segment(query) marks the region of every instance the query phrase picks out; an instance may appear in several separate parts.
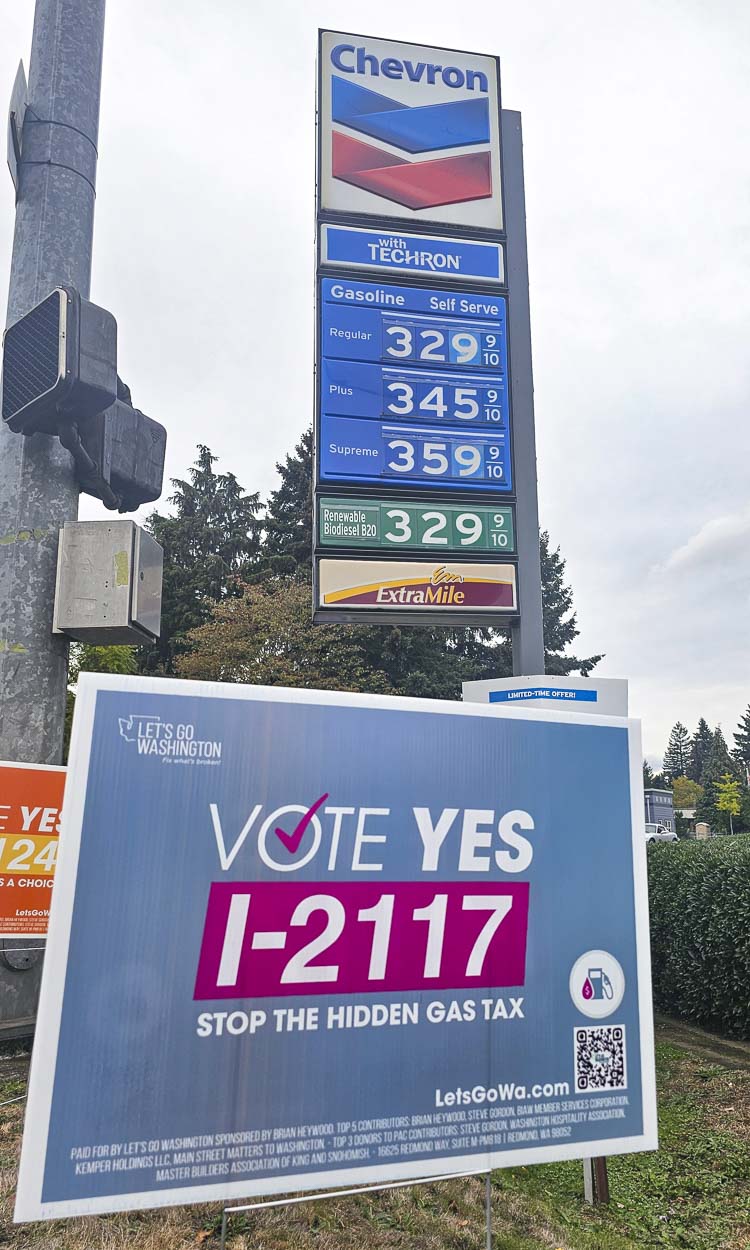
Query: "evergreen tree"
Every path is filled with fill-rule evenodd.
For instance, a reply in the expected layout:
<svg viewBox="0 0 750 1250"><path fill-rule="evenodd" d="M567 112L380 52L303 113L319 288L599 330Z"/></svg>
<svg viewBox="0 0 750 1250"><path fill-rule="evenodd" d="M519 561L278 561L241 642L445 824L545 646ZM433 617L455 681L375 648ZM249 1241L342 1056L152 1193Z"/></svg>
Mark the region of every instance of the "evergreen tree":
<svg viewBox="0 0 750 1250"><path fill-rule="evenodd" d="M733 735L735 744L734 754L736 758L744 763L746 779L748 776L748 768L750 768L750 704L745 713L740 719L737 730Z"/></svg>
<svg viewBox="0 0 750 1250"><path fill-rule="evenodd" d="M263 564L273 572L307 577L311 576L312 546L312 492L313 474L312 451L312 430L308 428L291 454L287 454L284 463L277 463L276 467L281 479L281 485L270 495L265 523L266 533L263 554Z"/></svg>
<svg viewBox="0 0 750 1250"><path fill-rule="evenodd" d="M155 512L148 518L147 527L164 549L164 568L161 639L155 645L141 648L140 661L142 671L174 674L175 657L183 651L185 634L209 617L211 606L237 591L238 582L248 577L258 557L262 528L260 496L256 494L245 494L232 473L217 474L213 467L217 459L206 446L199 445L197 460L189 471L189 481L173 478L174 494L167 500L174 508L173 515L163 516Z"/></svg>
<svg viewBox="0 0 750 1250"><path fill-rule="evenodd" d="M718 725L712 736L711 746L704 765L700 784L703 786L703 794L697 807L697 819L707 821L714 827L723 823L718 814L717 803L724 777L728 773L732 779L737 777L737 767L729 752L721 727Z"/></svg>
<svg viewBox="0 0 750 1250"><path fill-rule="evenodd" d="M578 635L577 618L573 609L573 590L564 582L565 560L561 557L559 547L551 551L548 531L542 531L540 535L540 548L545 656L545 670L547 674L565 676L577 671L585 676L589 675L603 655L596 655L583 659L563 654L564 650Z"/></svg>
<svg viewBox="0 0 750 1250"><path fill-rule="evenodd" d="M672 729L663 761L663 772L666 777L672 780L678 777L687 777L690 764L690 740L688 730L679 720Z"/></svg>
<svg viewBox="0 0 750 1250"><path fill-rule="evenodd" d="M645 757L643 760L643 782L644 790L649 789L654 787L654 773Z"/></svg>
<svg viewBox="0 0 750 1250"><path fill-rule="evenodd" d="M690 747L690 759L688 769L685 775L692 781L702 784L702 775L713 741L713 735L709 726L704 718L700 718L696 731L691 740Z"/></svg>

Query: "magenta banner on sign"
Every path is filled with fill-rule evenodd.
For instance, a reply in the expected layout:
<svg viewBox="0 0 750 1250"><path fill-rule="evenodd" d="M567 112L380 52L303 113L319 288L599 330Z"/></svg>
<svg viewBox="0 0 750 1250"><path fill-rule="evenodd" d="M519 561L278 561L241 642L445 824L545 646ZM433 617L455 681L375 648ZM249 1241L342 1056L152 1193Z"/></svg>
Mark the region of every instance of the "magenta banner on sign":
<svg viewBox="0 0 750 1250"><path fill-rule="evenodd" d="M210 891L194 996L196 1000L279 997L297 995L391 991L509 987L524 983L529 896L528 882L494 883L329 882L215 882Z"/></svg>

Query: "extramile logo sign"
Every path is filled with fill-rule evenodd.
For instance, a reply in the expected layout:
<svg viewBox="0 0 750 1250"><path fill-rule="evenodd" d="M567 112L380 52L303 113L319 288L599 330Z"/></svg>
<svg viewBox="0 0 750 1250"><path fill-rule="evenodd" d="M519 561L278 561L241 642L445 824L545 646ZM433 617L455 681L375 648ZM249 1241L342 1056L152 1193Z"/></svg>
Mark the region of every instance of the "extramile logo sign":
<svg viewBox="0 0 750 1250"><path fill-rule="evenodd" d="M321 33L319 100L321 209L435 221L484 228L502 229L499 123L499 73L495 58L325 31Z"/></svg>

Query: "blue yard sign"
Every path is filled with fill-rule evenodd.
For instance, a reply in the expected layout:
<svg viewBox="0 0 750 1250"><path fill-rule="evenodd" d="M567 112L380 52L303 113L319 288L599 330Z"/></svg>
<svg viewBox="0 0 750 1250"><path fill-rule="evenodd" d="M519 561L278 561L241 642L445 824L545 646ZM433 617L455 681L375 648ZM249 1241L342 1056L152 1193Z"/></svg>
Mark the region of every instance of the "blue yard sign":
<svg viewBox="0 0 750 1250"><path fill-rule="evenodd" d="M640 737L636 721L535 711L511 714L483 705L83 674L80 681L22 1154L16 1218L26 1220L255 1195L656 1148L656 1132Z"/></svg>

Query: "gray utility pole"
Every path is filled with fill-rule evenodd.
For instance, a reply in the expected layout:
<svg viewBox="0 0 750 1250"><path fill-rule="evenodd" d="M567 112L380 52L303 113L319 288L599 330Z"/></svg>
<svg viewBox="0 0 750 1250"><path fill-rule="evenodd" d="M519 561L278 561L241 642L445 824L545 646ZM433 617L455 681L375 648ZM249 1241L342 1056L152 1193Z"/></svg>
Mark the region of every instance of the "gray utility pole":
<svg viewBox="0 0 750 1250"><path fill-rule="evenodd" d="M61 284L72 284L86 298L90 287L105 0L36 0L27 102L21 137L15 231L10 280L7 324L12 324ZM0 419L0 760L52 764L61 762L67 686L67 639L51 635L59 528L77 518L79 490L71 457L55 437L38 434L28 437L11 432ZM31 1031L41 978L42 942L2 940L0 944L0 1037Z"/></svg>
<svg viewBox="0 0 750 1250"><path fill-rule="evenodd" d="M15 229L6 324L12 324L60 284L72 284L87 299L90 287L105 0L37 0L29 73L28 103L23 123ZM59 529L65 522L77 520L79 489L73 471L73 460L55 437L38 434L28 437L13 433L0 421L0 760L59 764L62 750L67 678L67 640L51 633Z"/></svg>
<svg viewBox="0 0 750 1250"><path fill-rule="evenodd" d="M532 364L521 113L503 109L501 116L505 193L509 303L509 333L515 476L517 484L516 527L519 574L520 624L511 630L513 675L543 674L545 670L542 606Z"/></svg>

